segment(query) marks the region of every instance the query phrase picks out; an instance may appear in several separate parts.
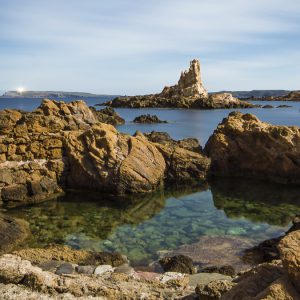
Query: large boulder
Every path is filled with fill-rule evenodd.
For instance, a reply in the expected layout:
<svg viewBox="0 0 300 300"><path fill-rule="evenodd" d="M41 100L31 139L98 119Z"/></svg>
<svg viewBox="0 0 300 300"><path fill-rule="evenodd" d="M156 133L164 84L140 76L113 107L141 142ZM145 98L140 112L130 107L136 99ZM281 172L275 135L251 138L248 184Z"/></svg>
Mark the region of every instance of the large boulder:
<svg viewBox="0 0 300 300"><path fill-rule="evenodd" d="M183 183L195 181L200 182L205 181L210 165L210 159L204 154L200 145L197 139L190 138L177 141L172 139L167 133L154 131L148 134L145 134L148 140L152 142L163 155L166 163L165 177L167 182L172 183ZM135 135L142 135L139 132Z"/></svg>
<svg viewBox="0 0 300 300"><path fill-rule="evenodd" d="M70 160L70 173L68 179L68 184L70 187L85 188L90 188L112 192L120 194L130 192L128 193L148 192L153 191L163 183L165 168L165 162L162 155L153 144L148 141L145 137L141 136L134 137L119 133L112 125L100 124L84 132L78 132L74 131L66 133L66 148L67 154Z"/></svg>
<svg viewBox="0 0 300 300"><path fill-rule="evenodd" d="M278 182L300 184L300 129L297 127L275 126L261 121L255 116L251 114L243 114L239 112L233 112L221 122L205 146L205 153L210 157L212 162L211 169L212 174L219 176L232 176L263 179L267 179Z"/></svg>
<svg viewBox="0 0 300 300"><path fill-rule="evenodd" d="M299 292L300 292L300 230L297 230L290 233L283 238L280 242L278 246L280 254L281 259L284 267L289 277Z"/></svg>
<svg viewBox="0 0 300 300"><path fill-rule="evenodd" d="M287 234L281 241L278 246L280 253L280 260L275 260L269 263L263 263L243 273L233 281L237 284L229 291L223 295L220 299L226 300L243 299L255 300L258 299L274 299L279 300L296 299L300 299L300 257L299 253L300 241L300 234L299 230L297 230Z"/></svg>

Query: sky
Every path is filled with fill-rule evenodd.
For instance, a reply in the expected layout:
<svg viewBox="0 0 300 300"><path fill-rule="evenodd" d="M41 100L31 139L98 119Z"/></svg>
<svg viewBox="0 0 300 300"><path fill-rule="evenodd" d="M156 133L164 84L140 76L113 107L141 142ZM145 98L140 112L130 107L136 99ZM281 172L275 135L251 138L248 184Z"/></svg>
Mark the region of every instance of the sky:
<svg viewBox="0 0 300 300"><path fill-rule="evenodd" d="M196 58L200 60L203 83L209 91L266 89L282 89L295 90L300 89L300 0L294 0L169 0L0 0L0 91L14 90L22 86L29 90L56 90L128 95L153 93L161 91L165 85L172 85L177 82L181 71L188 68L190 60Z"/></svg>

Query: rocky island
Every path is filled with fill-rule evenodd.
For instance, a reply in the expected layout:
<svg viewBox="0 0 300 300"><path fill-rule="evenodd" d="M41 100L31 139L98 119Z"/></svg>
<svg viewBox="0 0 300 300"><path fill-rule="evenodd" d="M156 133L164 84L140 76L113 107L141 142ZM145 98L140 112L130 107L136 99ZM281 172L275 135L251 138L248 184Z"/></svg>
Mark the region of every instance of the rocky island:
<svg viewBox="0 0 300 300"><path fill-rule="evenodd" d="M226 108L245 108L256 107L252 104L235 98L229 93L218 93L209 95L202 82L200 70L200 61L195 59L190 62L189 70L182 72L179 80L177 84L169 87L167 86L163 89L161 93L150 95L126 97L118 97L105 103L105 105L113 107L142 108L150 107L161 108L188 108L203 109Z"/></svg>
<svg viewBox="0 0 300 300"><path fill-rule="evenodd" d="M167 123L167 121L161 120L155 115L152 115L148 114L146 115L141 115L137 117L132 121L135 123L149 123L147 124L156 123Z"/></svg>

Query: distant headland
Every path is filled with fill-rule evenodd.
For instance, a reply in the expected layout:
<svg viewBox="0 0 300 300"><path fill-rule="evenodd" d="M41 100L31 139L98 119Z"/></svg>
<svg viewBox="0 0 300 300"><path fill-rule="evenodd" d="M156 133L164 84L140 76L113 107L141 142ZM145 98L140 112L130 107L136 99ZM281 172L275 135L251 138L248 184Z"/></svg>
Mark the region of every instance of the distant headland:
<svg viewBox="0 0 300 300"><path fill-rule="evenodd" d="M21 92L17 91L7 91L1 96L0 97L5 98L92 98L108 96L119 96L117 95L96 94L81 92L74 92L54 91L25 91Z"/></svg>

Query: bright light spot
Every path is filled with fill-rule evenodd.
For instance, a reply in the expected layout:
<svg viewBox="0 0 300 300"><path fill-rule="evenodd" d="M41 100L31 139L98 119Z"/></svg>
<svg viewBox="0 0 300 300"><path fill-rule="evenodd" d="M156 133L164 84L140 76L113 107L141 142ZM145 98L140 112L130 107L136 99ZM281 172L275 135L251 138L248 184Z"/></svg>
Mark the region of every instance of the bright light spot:
<svg viewBox="0 0 300 300"><path fill-rule="evenodd" d="M25 92L25 88L23 87L19 87L18 89L17 87L17 91L19 94L23 94L21 93Z"/></svg>

